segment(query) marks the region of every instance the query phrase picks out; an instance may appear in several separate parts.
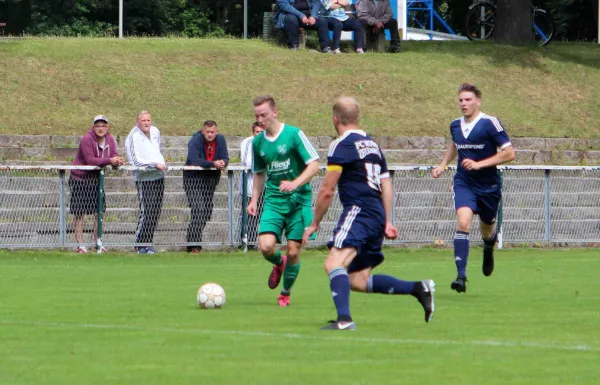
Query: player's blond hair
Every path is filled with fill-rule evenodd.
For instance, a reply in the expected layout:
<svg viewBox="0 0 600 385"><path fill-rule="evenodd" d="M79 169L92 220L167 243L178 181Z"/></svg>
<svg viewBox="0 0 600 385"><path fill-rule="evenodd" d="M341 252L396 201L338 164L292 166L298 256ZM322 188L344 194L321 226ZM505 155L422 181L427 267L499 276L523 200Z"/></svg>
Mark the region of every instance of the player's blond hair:
<svg viewBox="0 0 600 385"><path fill-rule="evenodd" d="M136 119L139 119L140 116L145 115L151 115L151 113L147 110L143 110L139 112L138 112L136 116Z"/></svg>
<svg viewBox="0 0 600 385"><path fill-rule="evenodd" d="M360 119L360 105L354 98L350 97L343 96L337 99L333 107L333 114L337 119L340 124L345 125L354 124L358 124Z"/></svg>
<svg viewBox="0 0 600 385"><path fill-rule="evenodd" d="M273 110L276 106L276 104L274 98L270 95L260 95L262 96L257 96L253 101L253 105L256 107L261 105L265 103L269 103L270 106Z"/></svg>
<svg viewBox="0 0 600 385"><path fill-rule="evenodd" d="M458 94L462 92L472 92L479 99L481 99L482 95L482 93L480 89L475 85L470 83L464 83L459 87Z"/></svg>

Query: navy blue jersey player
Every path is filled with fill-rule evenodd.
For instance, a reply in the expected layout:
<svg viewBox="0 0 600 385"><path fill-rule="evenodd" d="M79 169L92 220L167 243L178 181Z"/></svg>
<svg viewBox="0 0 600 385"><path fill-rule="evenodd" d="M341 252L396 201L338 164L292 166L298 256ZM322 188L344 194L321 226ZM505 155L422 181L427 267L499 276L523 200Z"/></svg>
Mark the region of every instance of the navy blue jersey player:
<svg viewBox="0 0 600 385"><path fill-rule="evenodd" d="M480 230L484 243L482 271L485 276L490 276L494 268L494 259L493 252L497 237L495 225L496 216L501 197L501 186L500 179L496 166L515 159L515 155L511 142L503 127L497 118L484 114L480 111L481 99L481 91L474 85L466 83L459 88L459 102L463 117L453 121L450 126L452 140L440 165L432 170L432 176L437 179L444 171L449 163L458 155L457 170L453 186L457 223L454 241L454 255L459 277L451 283L451 288L459 293L466 292L466 270L469 251L469 235L474 214L478 214L480 218Z"/></svg>
<svg viewBox="0 0 600 385"><path fill-rule="evenodd" d="M363 131L358 128L359 118L359 104L352 98L344 97L337 100L333 108L333 122L339 138L330 144L327 171L317 198L313 222L305 231L303 241L307 242L309 236L317 230L332 201L337 185L343 212L328 244L329 254L325 262L325 269L329 277L331 290L338 317L322 329L339 330L352 330L357 328L350 315L349 296L351 290L369 293L394 294L410 294L417 298L425 310L425 321L429 323L434 311L434 297L435 283L430 280L416 281L405 281L386 275L371 275L371 270L383 262L382 244L385 237L390 238L397 238L397 231L390 219L393 197L393 192L385 159L379 146Z"/></svg>

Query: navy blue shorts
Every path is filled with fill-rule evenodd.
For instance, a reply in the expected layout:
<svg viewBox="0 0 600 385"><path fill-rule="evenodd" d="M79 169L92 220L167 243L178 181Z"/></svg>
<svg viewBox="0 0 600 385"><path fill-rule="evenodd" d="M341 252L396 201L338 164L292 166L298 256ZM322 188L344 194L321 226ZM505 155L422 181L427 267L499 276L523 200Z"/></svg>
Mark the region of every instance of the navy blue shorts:
<svg viewBox="0 0 600 385"><path fill-rule="evenodd" d="M359 271L369 268L374 268L383 262L384 258L382 251L382 246L384 238L385 220L384 213L379 220L372 214L368 214L363 211L357 206L348 206L343 212L330 240L327 244L329 248L334 247L341 249L351 247L357 249L357 254L348 268L348 273Z"/></svg>
<svg viewBox="0 0 600 385"><path fill-rule="evenodd" d="M479 215L480 219L483 223L490 224L496 223L495 222L501 198L501 191L500 187L487 192L477 192L461 183L455 183L453 187L454 195L455 209L457 210L462 207L469 207L475 213Z"/></svg>

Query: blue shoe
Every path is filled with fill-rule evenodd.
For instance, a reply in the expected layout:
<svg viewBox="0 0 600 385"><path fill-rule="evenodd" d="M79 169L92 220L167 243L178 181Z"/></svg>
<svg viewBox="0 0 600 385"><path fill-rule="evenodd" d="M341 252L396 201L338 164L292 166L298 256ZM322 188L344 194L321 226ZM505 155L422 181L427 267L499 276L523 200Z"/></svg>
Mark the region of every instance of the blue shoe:
<svg viewBox="0 0 600 385"><path fill-rule="evenodd" d="M157 253L154 247L153 246L149 246L148 248L147 246L147 254L155 254Z"/></svg>

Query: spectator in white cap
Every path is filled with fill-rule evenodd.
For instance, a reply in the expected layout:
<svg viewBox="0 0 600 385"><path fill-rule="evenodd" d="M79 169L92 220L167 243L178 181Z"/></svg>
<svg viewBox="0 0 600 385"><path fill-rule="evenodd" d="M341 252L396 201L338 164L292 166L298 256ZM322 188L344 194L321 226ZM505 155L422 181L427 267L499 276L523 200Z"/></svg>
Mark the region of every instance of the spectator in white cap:
<svg viewBox="0 0 600 385"><path fill-rule="evenodd" d="M135 235L136 249L138 254L152 254L156 252L152 245L154 233L161 213L164 193L164 172L167 168L164 158L160 150L160 131L153 125L150 112L145 110L138 113L136 119L136 125L129 134L126 140L126 149L128 160L132 166L143 167L147 169L134 171L133 175L138 193L140 211L137 229Z"/></svg>
<svg viewBox="0 0 600 385"><path fill-rule="evenodd" d="M116 167L124 164L123 160L117 153L116 140L108 133L109 127L108 119L102 115L94 117L92 127L82 138L73 162L73 166L91 166L104 167L110 165ZM76 252L86 254L87 250L83 240L84 215L98 215L98 180L99 173L95 171L79 170L72 170L69 181L70 193L70 212L74 217L74 230L78 246ZM94 220L94 237L97 238L97 220ZM105 203L101 210L105 212Z"/></svg>

